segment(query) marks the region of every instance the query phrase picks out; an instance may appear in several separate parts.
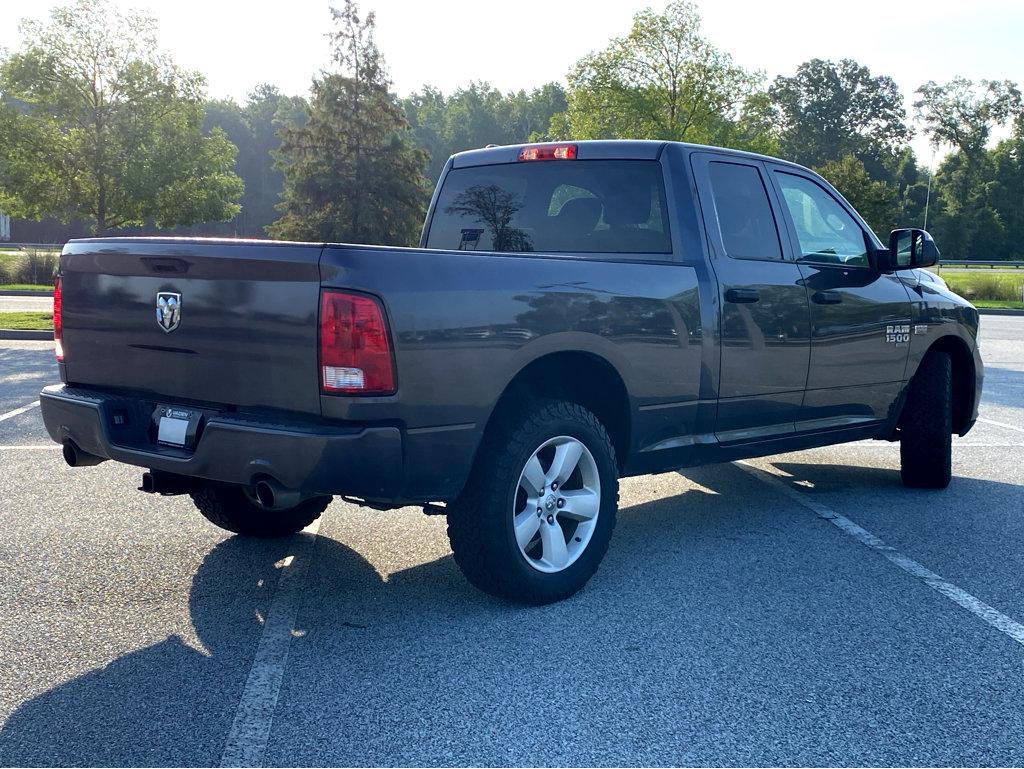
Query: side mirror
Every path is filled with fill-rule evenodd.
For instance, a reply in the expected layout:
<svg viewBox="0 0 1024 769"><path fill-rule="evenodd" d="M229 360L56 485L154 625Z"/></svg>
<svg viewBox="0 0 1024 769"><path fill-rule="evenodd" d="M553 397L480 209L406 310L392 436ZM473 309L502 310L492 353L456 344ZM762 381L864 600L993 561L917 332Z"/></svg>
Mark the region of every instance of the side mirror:
<svg viewBox="0 0 1024 769"><path fill-rule="evenodd" d="M878 253L878 266L881 271L888 272L892 271L925 267L934 265L938 260L940 253L931 236L927 231L915 228L896 229L890 233L889 248L887 252Z"/></svg>

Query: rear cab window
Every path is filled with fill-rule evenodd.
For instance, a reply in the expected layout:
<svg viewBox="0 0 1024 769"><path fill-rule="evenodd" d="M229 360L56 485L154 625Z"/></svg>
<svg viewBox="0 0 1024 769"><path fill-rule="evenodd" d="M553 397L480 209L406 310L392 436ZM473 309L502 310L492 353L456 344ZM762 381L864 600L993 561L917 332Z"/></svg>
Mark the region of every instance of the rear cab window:
<svg viewBox="0 0 1024 769"><path fill-rule="evenodd" d="M715 211L722 242L728 256L743 259L782 259L783 255L778 230L765 186L758 168L751 165L719 161L708 162L708 173L711 186Z"/></svg>
<svg viewBox="0 0 1024 769"><path fill-rule="evenodd" d="M523 252L596 254L668 254L672 251L661 163L654 160L552 160L455 168L446 175L430 223L426 247L438 249L503 252Z"/></svg>

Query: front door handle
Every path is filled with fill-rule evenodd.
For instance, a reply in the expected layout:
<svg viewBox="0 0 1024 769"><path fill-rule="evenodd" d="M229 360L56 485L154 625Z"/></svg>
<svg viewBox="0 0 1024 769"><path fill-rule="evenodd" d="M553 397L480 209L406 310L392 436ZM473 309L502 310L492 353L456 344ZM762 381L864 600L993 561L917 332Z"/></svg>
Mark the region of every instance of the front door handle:
<svg viewBox="0 0 1024 769"><path fill-rule="evenodd" d="M725 293L725 298L727 302L734 303L753 303L759 301L759 294L756 289L730 288Z"/></svg>
<svg viewBox="0 0 1024 769"><path fill-rule="evenodd" d="M827 290L825 291L818 291L813 294L812 299L815 303L824 305L831 304L838 304L842 302L842 294L837 291Z"/></svg>

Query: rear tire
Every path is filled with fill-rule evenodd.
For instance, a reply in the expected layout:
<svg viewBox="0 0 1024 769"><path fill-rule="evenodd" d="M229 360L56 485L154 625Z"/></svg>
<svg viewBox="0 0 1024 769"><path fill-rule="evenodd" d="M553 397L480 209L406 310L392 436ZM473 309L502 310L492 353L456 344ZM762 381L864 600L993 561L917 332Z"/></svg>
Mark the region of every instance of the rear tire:
<svg viewBox="0 0 1024 769"><path fill-rule="evenodd" d="M614 448L605 428L595 415L575 402L543 401L514 409L488 431L467 485L460 497L448 505L448 535L456 563L470 583L486 593L515 602L537 605L559 601L579 591L596 571L606 551L613 531L618 498L618 479Z"/></svg>
<svg viewBox="0 0 1024 769"><path fill-rule="evenodd" d="M901 418L900 429L901 477L904 485L914 488L939 489L947 487L951 479L952 407L952 365L950 356L943 352L934 352L927 355L912 380Z"/></svg>
<svg viewBox="0 0 1024 769"><path fill-rule="evenodd" d="M275 538L288 536L297 533L317 519L331 502L331 497L315 497L304 500L294 507L282 510L268 510L257 503L239 486L208 483L190 494L192 501L205 518L218 527L240 535L259 538Z"/></svg>

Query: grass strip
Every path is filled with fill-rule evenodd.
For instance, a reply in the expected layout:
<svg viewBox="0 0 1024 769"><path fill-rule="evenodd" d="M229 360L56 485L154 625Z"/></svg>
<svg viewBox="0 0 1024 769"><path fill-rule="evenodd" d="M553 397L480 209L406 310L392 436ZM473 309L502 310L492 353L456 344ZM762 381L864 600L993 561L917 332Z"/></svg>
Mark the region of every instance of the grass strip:
<svg viewBox="0 0 1024 769"><path fill-rule="evenodd" d="M0 312L0 329L9 330L53 330L53 317L52 312Z"/></svg>

